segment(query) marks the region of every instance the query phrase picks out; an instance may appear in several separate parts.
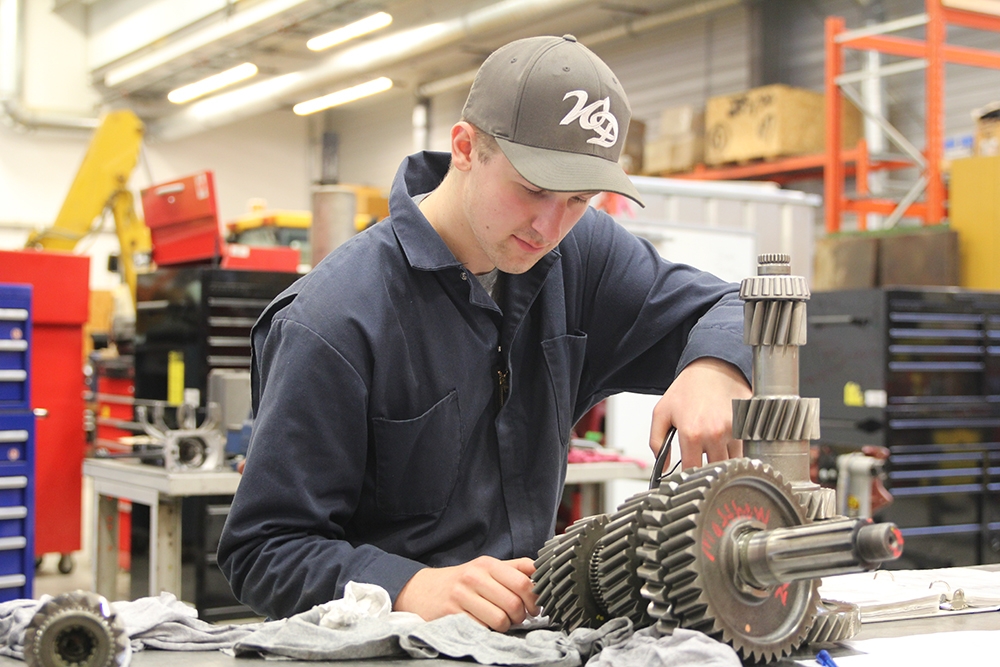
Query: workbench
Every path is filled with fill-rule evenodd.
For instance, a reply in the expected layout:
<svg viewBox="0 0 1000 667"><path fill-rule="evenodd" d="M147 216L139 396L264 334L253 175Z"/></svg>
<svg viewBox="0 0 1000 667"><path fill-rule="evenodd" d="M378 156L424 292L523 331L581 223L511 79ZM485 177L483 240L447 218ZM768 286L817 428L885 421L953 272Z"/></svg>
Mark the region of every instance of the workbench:
<svg viewBox="0 0 1000 667"><path fill-rule="evenodd" d="M971 647L968 643L957 643L963 635L956 635L952 638L943 637L934 643L943 651L949 651L960 665L977 666L996 665L996 647L1000 641L1000 611L957 615L941 618L873 623L864 625L860 634L851 641L896 638L924 638L935 635L974 631L992 631L987 637L994 643L985 647L983 641ZM219 651L185 652L147 650L132 654L131 667L241 667L263 664L260 660L231 657ZM908 664L921 667L937 667L938 661L907 661L896 659L904 657L883 649L885 653L873 651L867 655L859 654L846 646L834 645L829 651L839 667L891 667ZM397 660L370 659L361 661L312 661L282 660L281 665L312 665L316 667L467 667L476 663L446 659ZM816 666L813 651L805 651L774 663L769 667L799 667L803 665ZM24 663L18 660L0 656L0 667L23 667ZM640 662L631 667L644 667Z"/></svg>
<svg viewBox="0 0 1000 667"><path fill-rule="evenodd" d="M93 479L93 543L91 556L96 592L111 600L117 599L116 586L119 547L118 530L118 499L124 499L150 507L149 568L149 590L153 596L160 591L171 592L181 599L181 501L186 496L234 495L241 476L233 470L169 472L162 467L122 459L85 459L82 472Z"/></svg>
<svg viewBox="0 0 1000 667"><path fill-rule="evenodd" d="M116 582L118 567L118 499L150 506L149 572L148 590L152 596L161 591L172 592L181 600L181 502L183 497L198 496L234 495L241 476L232 470L169 472L161 467L124 459L85 459L82 472L93 480L93 544L91 556L96 592L111 600L117 599ZM632 462L594 462L569 464L565 484L579 484L586 490L587 506L596 508L590 513L599 512L605 482L615 479L647 479L649 474L647 470Z"/></svg>

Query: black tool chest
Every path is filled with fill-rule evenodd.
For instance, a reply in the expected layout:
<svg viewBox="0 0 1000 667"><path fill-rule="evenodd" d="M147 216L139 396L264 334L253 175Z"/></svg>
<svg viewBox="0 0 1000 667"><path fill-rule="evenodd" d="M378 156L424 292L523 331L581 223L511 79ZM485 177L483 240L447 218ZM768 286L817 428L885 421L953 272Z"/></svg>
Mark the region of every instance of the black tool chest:
<svg viewBox="0 0 1000 667"><path fill-rule="evenodd" d="M876 519L898 523L906 540L903 557L892 564L893 568L947 567L1000 562L1000 292L981 292L952 288L904 287L814 293L808 307L808 343L801 349L800 394L821 398L821 442L843 451L859 449L863 444L888 447L887 486L895 499L875 515Z"/></svg>

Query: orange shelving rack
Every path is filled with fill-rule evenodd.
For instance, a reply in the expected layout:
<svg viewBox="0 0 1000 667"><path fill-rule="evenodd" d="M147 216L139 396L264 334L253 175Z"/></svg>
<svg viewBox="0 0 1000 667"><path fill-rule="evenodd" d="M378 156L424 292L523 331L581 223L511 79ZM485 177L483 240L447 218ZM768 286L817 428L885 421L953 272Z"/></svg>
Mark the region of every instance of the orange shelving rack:
<svg viewBox="0 0 1000 667"><path fill-rule="evenodd" d="M885 224L890 225L902 217L918 218L926 225L940 224L946 217L946 189L942 176L944 104L944 65L950 63L1000 70L1000 52L947 44L948 25L1000 32L1000 16L956 8L957 0L925 0L925 13L876 25L848 31L842 17L827 17L825 28L825 103L826 143L823 169L825 221L826 232L839 232L843 215L848 212L857 215L858 229L866 229L867 215L875 213L889 216ZM882 67L880 71L885 74L925 69L925 147L921 152L879 114L865 109L850 84L868 74L843 72L845 49L876 51L910 59ZM866 173L870 164L866 155L856 157L857 194L850 199L845 193L845 156L841 147L840 122L841 98L844 94L856 104L863 113L881 126L890 140L906 153L922 171L910 191L899 200L868 197ZM886 33L925 26L924 40L892 36Z"/></svg>

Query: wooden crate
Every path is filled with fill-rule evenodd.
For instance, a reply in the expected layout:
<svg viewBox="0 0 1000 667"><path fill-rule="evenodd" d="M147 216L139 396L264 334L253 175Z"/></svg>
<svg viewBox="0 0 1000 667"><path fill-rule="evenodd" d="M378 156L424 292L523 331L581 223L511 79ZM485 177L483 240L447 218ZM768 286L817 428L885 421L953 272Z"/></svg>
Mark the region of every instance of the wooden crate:
<svg viewBox="0 0 1000 667"><path fill-rule="evenodd" d="M706 129L705 162L711 165L801 154L819 153L824 150L825 128L824 94L817 92L775 84L740 93L710 98L706 106ZM843 99L842 114L842 135L844 148L853 148L861 135L861 113L848 101Z"/></svg>

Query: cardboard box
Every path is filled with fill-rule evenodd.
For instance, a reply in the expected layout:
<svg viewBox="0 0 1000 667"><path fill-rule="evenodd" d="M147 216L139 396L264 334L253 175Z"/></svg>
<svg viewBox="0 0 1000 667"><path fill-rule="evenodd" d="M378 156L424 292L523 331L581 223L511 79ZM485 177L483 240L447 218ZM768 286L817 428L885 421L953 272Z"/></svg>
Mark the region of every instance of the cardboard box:
<svg viewBox="0 0 1000 667"><path fill-rule="evenodd" d="M705 119L705 112L703 108L692 105L680 105L666 108L661 112L659 134L661 138L671 135L686 135L692 133L699 135L704 135Z"/></svg>
<svg viewBox="0 0 1000 667"><path fill-rule="evenodd" d="M701 134L688 133L680 135L672 135L647 143L644 150L644 160L643 173L649 175L657 175L688 171L704 160L704 140Z"/></svg>
<svg viewBox="0 0 1000 667"><path fill-rule="evenodd" d="M991 156L1000 155L1000 102L994 102L972 112L975 126L973 154L977 156Z"/></svg>
<svg viewBox="0 0 1000 667"><path fill-rule="evenodd" d="M959 284L958 234L947 226L937 225L931 227L837 234L821 238L816 241L812 287L813 291L825 291L872 288L883 286L953 286Z"/></svg>
<svg viewBox="0 0 1000 667"><path fill-rule="evenodd" d="M823 152L825 145L825 116L824 97L822 93L775 84L732 95L714 97L708 100L705 113L706 131L705 162L711 165L751 160ZM842 144L845 149L855 147L861 135L862 128L861 113L845 98L842 107Z"/></svg>

